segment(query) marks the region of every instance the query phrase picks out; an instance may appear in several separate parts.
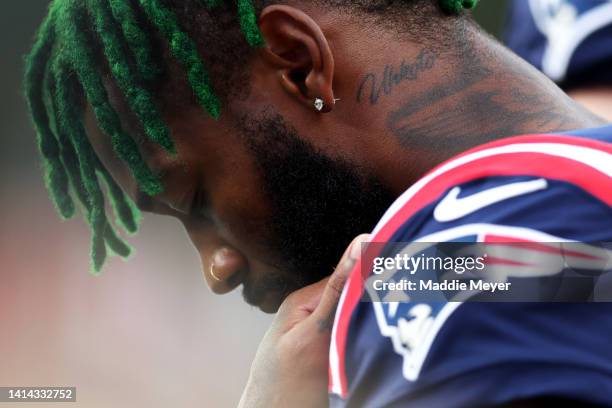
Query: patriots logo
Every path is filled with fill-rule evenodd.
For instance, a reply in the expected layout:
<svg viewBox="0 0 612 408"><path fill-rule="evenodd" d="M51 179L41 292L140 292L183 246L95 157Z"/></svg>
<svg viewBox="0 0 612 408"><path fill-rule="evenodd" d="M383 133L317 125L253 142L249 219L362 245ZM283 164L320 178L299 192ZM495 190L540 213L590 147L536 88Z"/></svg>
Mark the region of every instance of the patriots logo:
<svg viewBox="0 0 612 408"><path fill-rule="evenodd" d="M396 302L382 303L378 302L373 304L374 309L379 328L382 335L391 339L392 345L395 352L403 357L403 376L410 381L416 381L429 350L439 331L446 320L461 303L457 302L446 303L442 302L426 303L415 303Z"/></svg>
<svg viewBox="0 0 612 408"><path fill-rule="evenodd" d="M429 351L438 333L446 320L461 303L457 302L447 302L444 296L440 293L440 301L428 302L415 302L408 293L397 291L374 291L372 283L365 286L373 306L378 326L381 334L390 339L395 352L403 357L403 376L410 381L416 381ZM419 253L426 253L437 245L433 239L429 242L417 242L409 244L402 248L399 253L413 256ZM406 277L406 275L390 269L381 275L368 277L368 281L382 278L389 282L393 282ZM477 235L465 235L457 237L456 241L465 243L476 242ZM423 273L418 277L423 278Z"/></svg>
<svg viewBox="0 0 612 408"><path fill-rule="evenodd" d="M538 30L547 38L548 44L544 52L542 63L542 70L551 78L556 81L560 81L565 78L572 56L580 44L589 36L612 22L612 2L604 0L576 1L568 0L529 0L529 6Z"/></svg>
<svg viewBox="0 0 612 408"><path fill-rule="evenodd" d="M474 246L485 249L489 256L486 270L480 278L490 282L503 282L555 276L570 271L573 275L598 277L612 270L612 251L608 248L568 241L562 242L560 238L524 228L482 224L472 224L440 232L406 244L397 253L414 255L435 247L442 236L460 244L458 248ZM403 376L409 381L416 381L431 347L446 321L463 302L480 293L470 291L460 293L448 302L441 292L439 299L421 299L412 292L374 290L373 279L385 279L390 282L398 282L400 273L394 269L375 276L370 276L365 287L372 304L380 334L390 339L394 352L403 358ZM553 301L568 294L555 286L550 294L544 293L544 300ZM612 289L599 291L599 300L592 296L591 301L612 301ZM446 276L434 273L419 274L419 279L430 278L443 281ZM574 291L577 280L568 279L565 286ZM587 296L594 294L594 286L588 286ZM537 296L544 292L538 287Z"/></svg>

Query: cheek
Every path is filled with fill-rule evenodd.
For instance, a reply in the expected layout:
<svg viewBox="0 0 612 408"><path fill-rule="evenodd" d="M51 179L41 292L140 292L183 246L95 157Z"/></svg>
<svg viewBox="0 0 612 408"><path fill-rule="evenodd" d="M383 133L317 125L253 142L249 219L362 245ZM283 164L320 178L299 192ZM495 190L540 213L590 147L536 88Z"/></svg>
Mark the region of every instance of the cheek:
<svg viewBox="0 0 612 408"><path fill-rule="evenodd" d="M221 230L222 235L226 235L233 241L239 243L241 247L252 248L264 248L270 237L268 233L270 223L273 222L271 210L262 188L260 180L255 171L237 168L232 172L227 174L211 189L211 204L214 220Z"/></svg>
<svg viewBox="0 0 612 408"><path fill-rule="evenodd" d="M260 172L251 153L245 145L229 116L225 115L220 121L206 124L206 135L200 138L192 137L200 127L197 123L188 125L184 122L178 122L175 130L179 137L178 147L187 164L197 170L206 197L209 212L215 232L219 237L249 257L266 257L269 238L267 231L272 220L272 216L263 186Z"/></svg>

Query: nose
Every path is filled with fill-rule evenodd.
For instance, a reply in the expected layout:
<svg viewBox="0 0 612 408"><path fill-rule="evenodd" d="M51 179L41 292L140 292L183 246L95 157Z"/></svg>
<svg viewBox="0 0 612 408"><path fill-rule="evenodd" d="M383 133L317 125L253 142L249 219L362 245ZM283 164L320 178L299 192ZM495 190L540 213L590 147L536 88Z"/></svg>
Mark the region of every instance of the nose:
<svg viewBox="0 0 612 408"><path fill-rule="evenodd" d="M225 246L216 249L208 259L203 259L202 262L204 275L207 282L212 291L217 294L224 294L230 292L242 283L248 268L248 262L244 256L238 251L230 247Z"/></svg>

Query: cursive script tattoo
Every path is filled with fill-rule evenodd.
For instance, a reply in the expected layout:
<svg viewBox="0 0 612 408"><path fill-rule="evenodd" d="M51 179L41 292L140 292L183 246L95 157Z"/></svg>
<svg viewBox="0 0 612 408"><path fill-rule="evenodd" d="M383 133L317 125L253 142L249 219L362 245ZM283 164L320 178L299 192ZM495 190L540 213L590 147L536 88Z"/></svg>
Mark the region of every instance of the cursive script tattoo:
<svg viewBox="0 0 612 408"><path fill-rule="evenodd" d="M357 96L357 102L361 103L363 99L368 99L371 105L376 104L383 95L385 96L391 94L395 87L406 81L413 81L418 79L420 73L433 69L438 54L426 49L422 49L413 63L407 63L404 59L398 68L391 65L386 65L380 77L373 73L369 73L365 75L358 89Z"/></svg>

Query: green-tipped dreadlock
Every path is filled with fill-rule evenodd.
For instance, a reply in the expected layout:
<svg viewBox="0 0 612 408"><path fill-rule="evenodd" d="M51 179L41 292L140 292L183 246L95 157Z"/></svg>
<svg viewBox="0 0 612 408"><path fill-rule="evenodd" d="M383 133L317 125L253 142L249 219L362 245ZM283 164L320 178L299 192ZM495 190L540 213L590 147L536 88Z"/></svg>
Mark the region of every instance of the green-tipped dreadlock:
<svg viewBox="0 0 612 408"><path fill-rule="evenodd" d="M63 218L71 218L75 212L74 195L81 204L92 232L92 266L94 273L101 270L108 251L124 257L130 256L130 248L118 235L106 215L104 194L99 181L103 179L115 216L115 222L131 233L137 232L139 213L131 199L123 192L100 162L87 138L83 123L84 99L90 105L101 130L110 137L113 149L127 165L142 191L149 195L157 195L163 190L159 177L150 170L141 156L137 142L125 132L118 115L111 104L102 78L106 71L99 64L100 57L105 57L107 68L148 138L170 153L174 153L174 144L167 125L161 117L149 85L161 78L163 63L155 58L154 45L146 29L155 28L167 42L172 55L186 71L189 84L201 107L215 119L220 116L221 106L195 42L182 28L177 16L159 0L54 0L37 36L32 50L26 61L25 89L29 107L36 128L38 145L43 159L46 186L58 211ZM199 0L203 7L212 9L223 5L235 7L236 17L246 42L251 47L263 46L264 41L258 26L255 8L251 0ZM441 8L448 13L457 13L476 4L477 0L440 0ZM101 52L97 51L93 44L99 44Z"/></svg>
<svg viewBox="0 0 612 408"><path fill-rule="evenodd" d="M150 20L168 40L171 52L184 67L188 73L188 80L201 106L204 107L213 118L218 118L220 114L220 103L212 88L208 74L200 57L196 46L194 42L186 33L182 31L174 13L162 6L159 0L138 0Z"/></svg>
<svg viewBox="0 0 612 408"><path fill-rule="evenodd" d="M476 6L479 0L439 0L441 8L447 13L452 14L458 13L464 9L470 9Z"/></svg>
<svg viewBox="0 0 612 408"><path fill-rule="evenodd" d="M51 132L49 120L43 101L43 90L41 86L45 73L45 64L51 55L55 34L55 28L52 21L53 16L49 15L42 24L26 67L25 84L26 95L29 107L36 129L38 146L43 157L45 181L53 201L61 216L66 219L71 218L75 212L74 204L68 193L68 177L65 169L60 160L60 148L57 141Z"/></svg>
<svg viewBox="0 0 612 408"><path fill-rule="evenodd" d="M37 133L38 146L43 158L46 184L55 205L63 218L70 218L75 214L74 195L81 204L92 232L92 268L94 272L100 271L109 251L123 257L129 256L131 249L117 234L106 216L104 195L99 179L104 180L117 223L130 233L136 233L138 226L139 212L130 198L125 195L99 160L87 138L83 123L83 98L89 103L101 130L110 136L113 148L129 167L141 190L150 195L157 195L163 191L159 177L149 169L141 155L136 141L124 131L118 115L112 106L102 79L104 73L98 63L100 56L95 53L92 43L99 43L110 72L148 138L169 152L174 152L174 145L167 126L161 117L147 85L158 79L162 73L161 62L156 60L152 41L142 23L142 15L167 41L171 53L186 70L190 85L200 104L213 118L218 118L221 111L219 99L214 92L207 72L194 41L181 28L177 17L158 0L54 0L37 36L32 50L26 60L25 92ZM247 43L253 46L261 46L263 41L256 23L255 10L250 1L238 0L236 6L238 19ZM223 0L204 0L204 6L211 8L222 5Z"/></svg>
<svg viewBox="0 0 612 408"><path fill-rule="evenodd" d="M264 41L258 26L254 8L249 0L237 0L240 23L242 29L245 34L248 43L253 47L258 47L263 45Z"/></svg>
<svg viewBox="0 0 612 408"><path fill-rule="evenodd" d="M109 0L111 10L116 21L120 23L125 38L133 54L138 71L144 81L151 81L156 79L161 73L161 68L153 55L153 47L144 30L138 23L135 11L129 1L121 0Z"/></svg>

